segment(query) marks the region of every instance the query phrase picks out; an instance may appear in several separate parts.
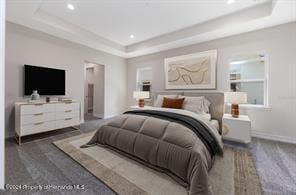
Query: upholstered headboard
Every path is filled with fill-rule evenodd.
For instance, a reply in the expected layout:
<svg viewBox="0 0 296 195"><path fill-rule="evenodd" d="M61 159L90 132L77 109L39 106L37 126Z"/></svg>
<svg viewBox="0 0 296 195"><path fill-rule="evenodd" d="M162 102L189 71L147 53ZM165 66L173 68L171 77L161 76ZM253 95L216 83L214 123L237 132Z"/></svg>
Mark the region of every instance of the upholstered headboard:
<svg viewBox="0 0 296 195"><path fill-rule="evenodd" d="M212 119L218 120L220 128L219 130L221 133L222 125L222 120L224 112L224 93L222 92L200 92L182 91L163 91L159 92L155 92L153 95L154 101L158 94L165 95L172 95L174 94L188 96L195 96L193 97L203 96L208 99L211 103L210 108L210 112Z"/></svg>

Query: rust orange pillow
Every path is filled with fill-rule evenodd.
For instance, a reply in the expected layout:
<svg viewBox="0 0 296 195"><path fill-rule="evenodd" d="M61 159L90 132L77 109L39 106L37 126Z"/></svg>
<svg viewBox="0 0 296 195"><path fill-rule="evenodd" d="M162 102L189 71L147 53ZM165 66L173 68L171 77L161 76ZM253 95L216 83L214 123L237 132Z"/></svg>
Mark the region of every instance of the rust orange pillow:
<svg viewBox="0 0 296 195"><path fill-rule="evenodd" d="M163 108L167 108L182 109L183 107L183 105L185 98L170 98L164 97L163 100L162 106Z"/></svg>

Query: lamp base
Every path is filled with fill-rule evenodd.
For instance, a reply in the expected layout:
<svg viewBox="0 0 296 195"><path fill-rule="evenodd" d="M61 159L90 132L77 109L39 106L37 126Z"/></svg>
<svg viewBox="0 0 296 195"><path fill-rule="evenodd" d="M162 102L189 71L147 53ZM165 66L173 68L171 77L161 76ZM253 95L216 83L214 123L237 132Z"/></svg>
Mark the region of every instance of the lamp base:
<svg viewBox="0 0 296 195"><path fill-rule="evenodd" d="M232 117L237 118L239 117L239 105L237 104L232 104L231 107L231 113Z"/></svg>
<svg viewBox="0 0 296 195"><path fill-rule="evenodd" d="M139 99L138 102L138 106L142 108L142 106L143 108L145 104L144 99Z"/></svg>

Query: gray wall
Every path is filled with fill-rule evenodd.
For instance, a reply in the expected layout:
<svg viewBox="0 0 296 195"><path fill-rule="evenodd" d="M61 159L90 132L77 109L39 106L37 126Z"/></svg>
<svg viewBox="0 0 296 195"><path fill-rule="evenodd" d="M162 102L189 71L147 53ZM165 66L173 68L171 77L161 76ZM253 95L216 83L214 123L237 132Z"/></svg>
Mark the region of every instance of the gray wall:
<svg viewBox="0 0 296 195"><path fill-rule="evenodd" d="M164 58L204 51L218 48L217 73L217 91L228 91L228 85L227 81L228 77L228 62L233 56L265 51L269 56L269 92L268 96L269 100L269 108L245 108L244 112L248 114L252 121L252 133L255 135L296 142L296 52L296 22L262 30L203 43L149 55L145 56L128 59L128 99L129 105L136 104L131 95L136 88L136 71L137 67L152 67L153 72L152 87L152 91L163 91L165 86L164 79Z"/></svg>
<svg viewBox="0 0 296 195"><path fill-rule="evenodd" d="M82 113L84 109L84 67L85 61L101 64L105 66L105 117L117 115L126 109L126 98L127 94L126 81L127 72L126 71L126 60L103 52L98 51L67 41L18 25L11 23L7 23L6 36L6 86L5 95L6 101L5 103L6 119L5 123L6 127L6 137L14 135L14 103L17 101L23 101L23 64L29 64L64 69L66 70L66 96L81 101Z"/></svg>

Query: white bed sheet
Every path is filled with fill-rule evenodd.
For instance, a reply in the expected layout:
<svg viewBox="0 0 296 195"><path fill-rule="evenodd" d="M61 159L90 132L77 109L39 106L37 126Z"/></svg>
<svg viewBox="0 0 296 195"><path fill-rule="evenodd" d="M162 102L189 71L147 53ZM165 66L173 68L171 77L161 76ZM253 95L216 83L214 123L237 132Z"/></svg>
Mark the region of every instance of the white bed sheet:
<svg viewBox="0 0 296 195"><path fill-rule="evenodd" d="M210 122L217 130L218 132L219 130L219 126L220 128L219 121L214 119L212 120L210 120Z"/></svg>

